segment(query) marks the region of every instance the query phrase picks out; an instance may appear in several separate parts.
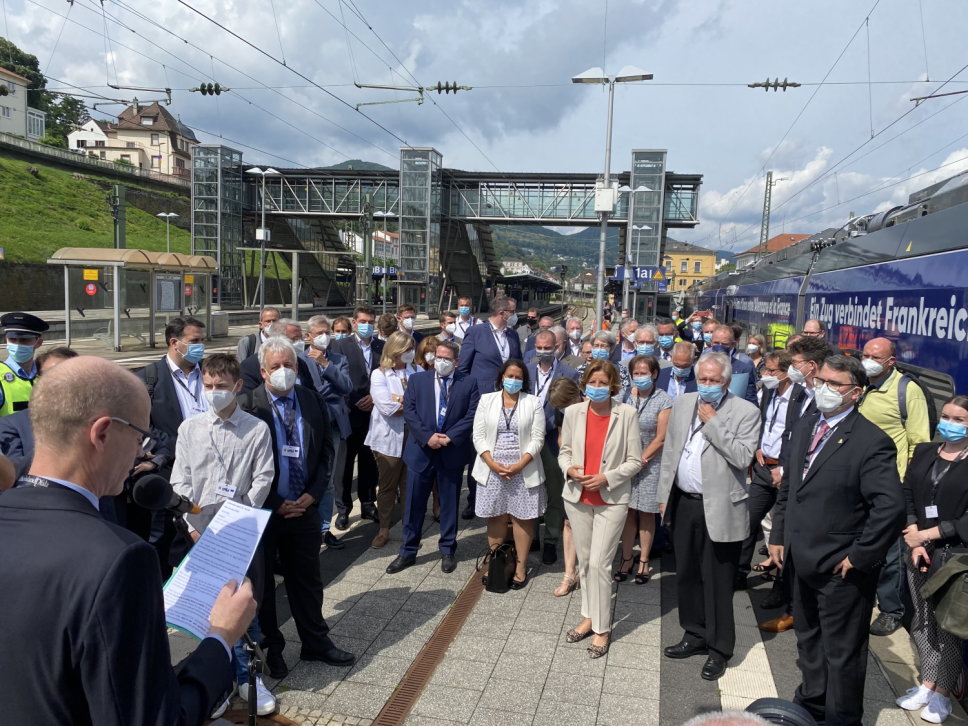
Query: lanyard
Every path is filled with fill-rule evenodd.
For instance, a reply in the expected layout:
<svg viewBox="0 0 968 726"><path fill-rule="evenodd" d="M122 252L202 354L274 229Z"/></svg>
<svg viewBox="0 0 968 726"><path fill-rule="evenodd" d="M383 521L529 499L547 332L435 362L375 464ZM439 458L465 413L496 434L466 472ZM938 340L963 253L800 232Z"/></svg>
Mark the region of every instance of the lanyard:
<svg viewBox="0 0 968 726"><path fill-rule="evenodd" d="M648 404L651 398L654 394L656 390L654 384L649 394L643 398L640 396L636 395L636 401L635 406L637 411L637 415L640 416Z"/></svg>
<svg viewBox="0 0 968 726"><path fill-rule="evenodd" d="M180 377L176 376L174 371L172 371L172 379L185 390L196 404L198 404L201 385L201 375L196 379L195 392L192 391Z"/></svg>
<svg viewBox="0 0 968 726"><path fill-rule="evenodd" d="M448 384L448 377L442 377L438 376L437 379L439 391L440 398L445 406L447 402L449 397Z"/></svg>
<svg viewBox="0 0 968 726"><path fill-rule="evenodd" d="M552 378L558 361L555 361L545 377L543 384L539 385L538 384L543 374L539 365L536 369L536 374L537 380L535 385L536 387L535 395L540 397Z"/></svg>
<svg viewBox="0 0 968 726"><path fill-rule="evenodd" d="M772 433L778 414L780 406L781 400L781 395L774 395L771 404L773 408L773 413L770 422L768 431Z"/></svg>
<svg viewBox="0 0 968 726"><path fill-rule="evenodd" d="M509 414L508 415L507 410L503 405L503 400L502 403L502 407L501 412L505 422L505 430L510 433L511 429L511 421L513 420L520 398L515 403Z"/></svg>
<svg viewBox="0 0 968 726"><path fill-rule="evenodd" d="M213 452L217 460L221 467L223 475L222 479L228 479L228 469L215 437L215 426L210 431L210 436ZM225 437L223 434L223 447L225 442Z"/></svg>
<svg viewBox="0 0 968 726"><path fill-rule="evenodd" d="M474 318L472 315L466 322L466 323L458 318L457 323L463 333L465 333L474 323Z"/></svg>
<svg viewBox="0 0 968 726"><path fill-rule="evenodd" d="M495 328L489 323L493 335L500 354L502 358L509 355L509 343L506 336L505 331L500 331Z"/></svg>
<svg viewBox="0 0 968 726"><path fill-rule="evenodd" d="M929 473L932 482L931 497L931 505L935 504L936 493L941 480L947 475L953 465L958 463L963 460L968 452L968 447L964 448L953 460L948 460L942 459L940 455L943 448L943 443L938 450L938 455L933 463Z"/></svg>

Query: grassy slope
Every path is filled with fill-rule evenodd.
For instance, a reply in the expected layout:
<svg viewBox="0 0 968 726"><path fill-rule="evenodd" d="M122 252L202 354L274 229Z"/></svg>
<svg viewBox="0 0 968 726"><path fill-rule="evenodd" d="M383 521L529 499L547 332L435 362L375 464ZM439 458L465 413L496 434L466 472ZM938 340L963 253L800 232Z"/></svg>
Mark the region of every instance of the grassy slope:
<svg viewBox="0 0 968 726"><path fill-rule="evenodd" d="M5 247L7 261L43 263L55 251L62 247L113 247L113 221L105 190L95 184L74 178L71 172L8 158L0 158L0 247ZM158 251L166 249L166 222L128 204L126 211L127 247ZM190 253L190 233L171 225L171 247L174 252ZM32 165L40 170L39 178L32 176L27 170Z"/></svg>

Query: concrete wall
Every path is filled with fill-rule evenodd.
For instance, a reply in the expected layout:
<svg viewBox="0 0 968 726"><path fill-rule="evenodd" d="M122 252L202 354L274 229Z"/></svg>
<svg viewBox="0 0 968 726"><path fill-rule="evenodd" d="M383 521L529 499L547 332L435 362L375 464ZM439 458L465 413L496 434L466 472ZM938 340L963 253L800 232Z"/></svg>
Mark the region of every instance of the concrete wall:
<svg viewBox="0 0 968 726"><path fill-rule="evenodd" d="M64 303L63 286L63 268L44 264L2 262L0 266L0 308L4 311L24 310L28 311L47 310L63 310Z"/></svg>

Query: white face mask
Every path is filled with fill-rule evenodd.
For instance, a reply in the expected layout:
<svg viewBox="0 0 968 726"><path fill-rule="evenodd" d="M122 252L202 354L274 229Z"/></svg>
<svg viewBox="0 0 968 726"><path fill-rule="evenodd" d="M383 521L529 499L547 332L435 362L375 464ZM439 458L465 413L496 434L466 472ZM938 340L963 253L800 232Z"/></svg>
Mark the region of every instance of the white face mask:
<svg viewBox="0 0 968 726"><path fill-rule="evenodd" d="M516 313L512 313L509 317L507 323L508 326L513 328L517 324L518 320L518 316Z"/></svg>
<svg viewBox="0 0 968 726"><path fill-rule="evenodd" d="M882 374L884 370L884 365L872 359L862 359L861 363L866 373L870 377L876 377Z"/></svg>
<svg viewBox="0 0 968 726"><path fill-rule="evenodd" d="M814 400L819 411L823 413L829 413L841 407L844 403L844 395L831 388L826 383L815 390Z"/></svg>
<svg viewBox="0 0 968 726"><path fill-rule="evenodd" d="M446 359L436 358L434 364L435 370L439 375L444 377L448 376L453 372L455 365L453 361Z"/></svg>
<svg viewBox="0 0 968 726"><path fill-rule="evenodd" d="M414 323L414 318L403 318L402 321L402 325L405 330L410 331L413 329Z"/></svg>
<svg viewBox="0 0 968 726"><path fill-rule="evenodd" d="M269 379L269 384L274 390L282 392L288 392L294 386L296 379L296 371L290 368L279 368L271 373Z"/></svg>
<svg viewBox="0 0 968 726"><path fill-rule="evenodd" d="M327 333L323 333L313 338L313 345L317 348L321 350L326 350L330 342L330 337Z"/></svg>
<svg viewBox="0 0 968 726"><path fill-rule="evenodd" d="M581 329L572 329L568 334L570 339L574 341L578 341L581 337L582 333Z"/></svg>
<svg viewBox="0 0 968 726"><path fill-rule="evenodd" d="M760 380L761 384L763 388L768 390L772 390L778 387L780 380L777 376L763 376Z"/></svg>
<svg viewBox="0 0 968 726"><path fill-rule="evenodd" d="M434 362L436 357L434 352L428 350L424 357L425 361L428 365L432 365Z"/></svg>
<svg viewBox="0 0 968 726"><path fill-rule="evenodd" d="M292 342L292 344L297 354L297 355L303 352L305 348L305 341L301 340L297 340L299 341Z"/></svg>
<svg viewBox="0 0 968 726"><path fill-rule="evenodd" d="M788 376L791 381L795 384L804 384L806 380L806 375L796 368L792 363L788 370Z"/></svg>
<svg viewBox="0 0 968 726"><path fill-rule="evenodd" d="M444 329L447 334L453 336L456 331L456 324L452 323L446 325ZM429 354L432 355L434 354Z"/></svg>
<svg viewBox="0 0 968 726"><path fill-rule="evenodd" d="M405 352L400 355L400 359L404 364L409 365L412 363L415 357L415 352L412 350L410 350Z"/></svg>
<svg viewBox="0 0 968 726"><path fill-rule="evenodd" d="M752 355L757 353L760 349L759 345L752 344L748 344L746 350L748 355Z"/></svg>
<svg viewBox="0 0 968 726"><path fill-rule="evenodd" d="M232 390L205 390L204 395L210 406L214 410L220 412L230 405L236 399L236 393Z"/></svg>

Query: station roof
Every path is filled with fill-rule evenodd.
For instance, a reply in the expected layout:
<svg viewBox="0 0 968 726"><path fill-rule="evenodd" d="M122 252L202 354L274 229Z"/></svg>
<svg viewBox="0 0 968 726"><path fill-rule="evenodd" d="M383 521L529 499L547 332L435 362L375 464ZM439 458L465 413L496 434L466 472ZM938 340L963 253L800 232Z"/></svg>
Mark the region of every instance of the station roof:
<svg viewBox="0 0 968 726"><path fill-rule="evenodd" d="M181 253L157 252L138 249L96 248L81 248L65 247L56 251L47 262L54 265L95 267L104 266L118 267L128 269L157 269L200 272L215 272L217 268L216 259L210 256L186 255Z"/></svg>

